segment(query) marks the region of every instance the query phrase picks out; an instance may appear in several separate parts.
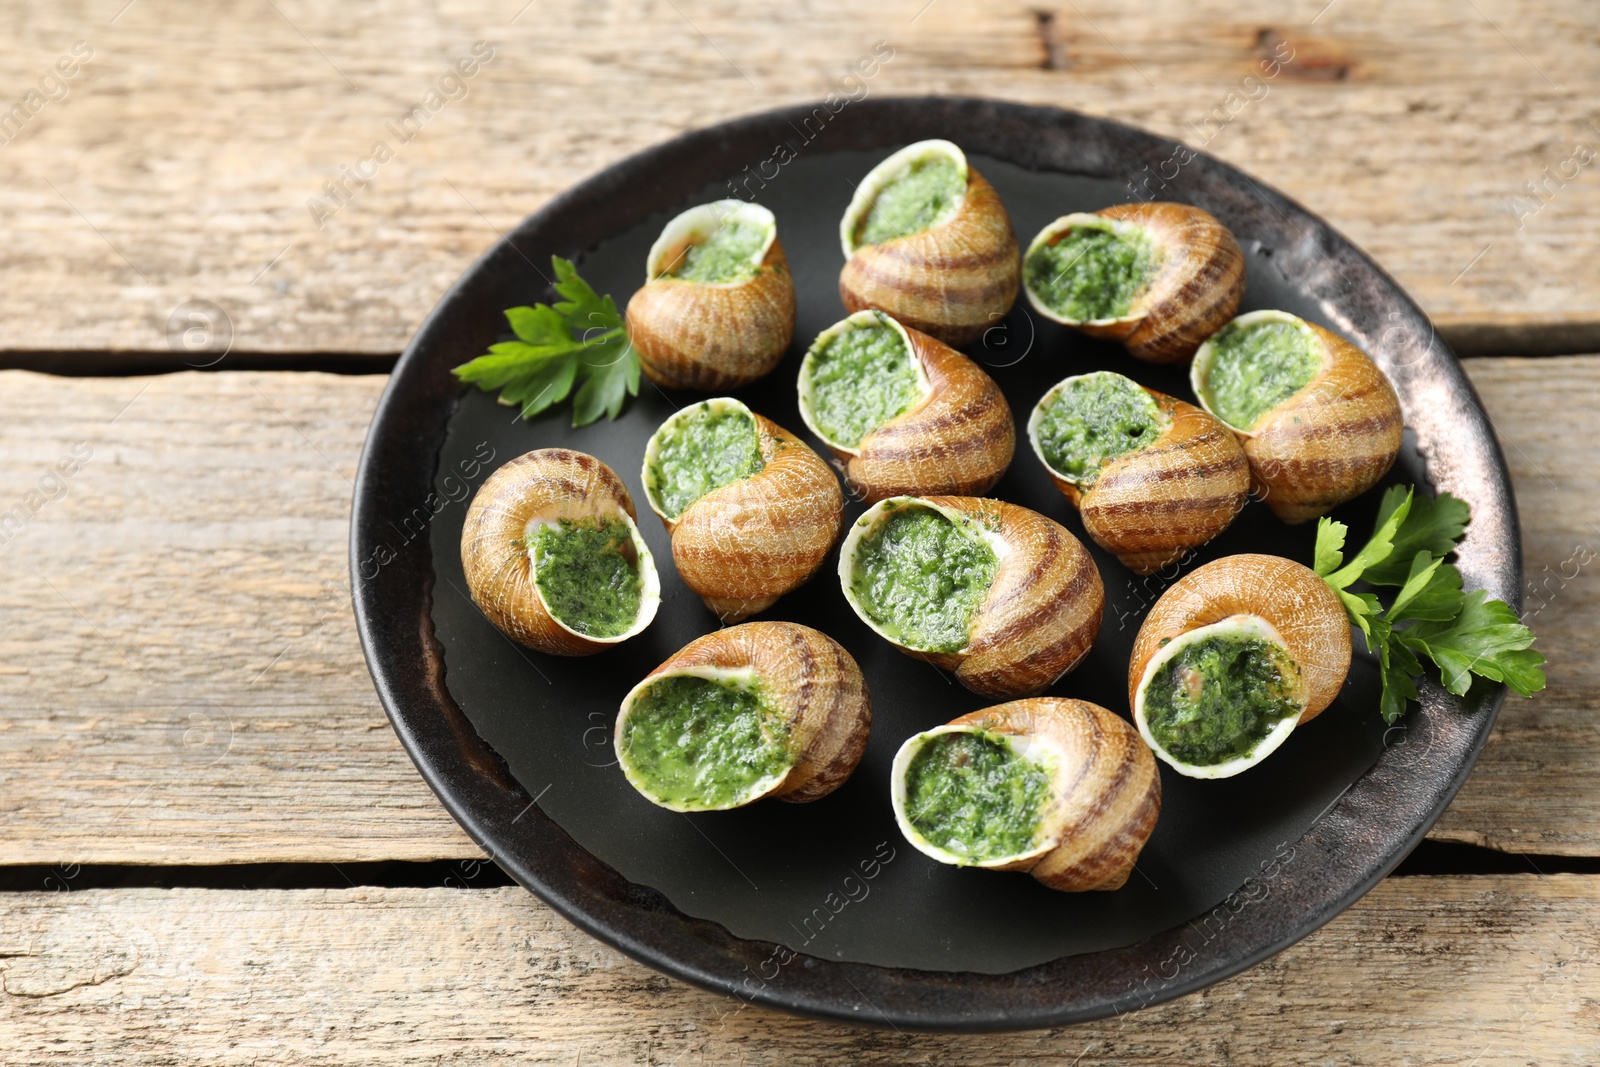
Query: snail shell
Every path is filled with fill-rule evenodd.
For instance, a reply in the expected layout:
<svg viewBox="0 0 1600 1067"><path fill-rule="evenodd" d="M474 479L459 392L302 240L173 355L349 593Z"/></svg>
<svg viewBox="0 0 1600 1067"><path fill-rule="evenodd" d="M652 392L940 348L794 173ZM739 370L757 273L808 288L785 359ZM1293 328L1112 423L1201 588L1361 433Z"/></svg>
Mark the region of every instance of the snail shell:
<svg viewBox="0 0 1600 1067"><path fill-rule="evenodd" d="M647 256L647 283L630 298L626 312L628 334L646 377L665 387L723 390L741 387L769 373L780 362L792 338L796 312L794 285L771 210L733 198L689 209L668 223ZM755 274L746 280L726 283L704 282L665 274L680 263L687 249L730 224L765 227L769 238L754 256Z"/></svg>
<svg viewBox="0 0 1600 1067"><path fill-rule="evenodd" d="M1010 702L961 716L948 724L909 738L894 757L890 796L901 832L914 847L940 862L1028 872L1047 887L1063 891L1115 890L1125 883L1156 822L1161 800L1160 777L1150 749L1126 720L1093 703L1063 698L1041 697ZM979 732L1006 736L1025 759L1044 756L1051 768L1051 789L1043 807L1034 847L1026 853L976 862L928 842L913 825L906 809L906 773L913 758L930 737L952 732Z"/></svg>
<svg viewBox="0 0 1600 1067"><path fill-rule="evenodd" d="M802 441L733 398L714 398L683 409L659 427L646 446L642 479L649 504L663 522L671 538L673 560L682 579L724 622L735 622L771 606L782 595L807 582L819 568L839 536L844 498L832 469ZM675 421L703 408L739 411L753 418L763 466L757 473L707 492L674 517L667 515L655 491L653 470L662 438Z"/></svg>
<svg viewBox="0 0 1600 1067"><path fill-rule="evenodd" d="M799 408L806 425L844 463L845 478L855 493L869 503L904 494L978 495L996 486L1009 466L1015 452L1015 429L1011 411L999 386L976 363L935 338L903 324L879 311L858 311L818 335L802 364L799 379ZM922 396L903 412L872 431L852 448L832 440L818 425L813 409L812 372L817 353L837 334L855 328L882 324L902 335L925 385Z"/></svg>
<svg viewBox="0 0 1600 1067"><path fill-rule="evenodd" d="M1158 756L1184 774L1196 777L1225 777L1253 766L1283 742L1295 725L1311 721L1334 701L1341 689L1351 662L1350 624L1346 611L1331 587L1311 569L1285 558L1259 554L1240 554L1219 559L1195 569L1168 588L1152 607L1136 636L1129 668L1129 700L1142 734ZM1304 703L1300 715L1285 720L1247 756L1229 764L1195 767L1169 756L1151 735L1144 716L1144 691L1164 661L1178 650L1180 638L1201 631L1261 637L1284 648L1295 668L1295 697Z"/></svg>
<svg viewBox="0 0 1600 1067"><path fill-rule="evenodd" d="M1137 574L1148 575L1168 566L1221 533L1231 524L1247 500L1250 483L1248 462L1234 435L1222 422L1195 406L1146 388L1167 423L1155 441L1108 461L1087 486L1050 466L1038 433L1049 399L1078 376L1060 381L1036 406L1027 426L1033 449L1058 489L1077 508L1088 535Z"/></svg>
<svg viewBox="0 0 1600 1067"><path fill-rule="evenodd" d="M878 164L861 182L840 224L841 245L847 261L840 275L840 296L847 310L880 309L911 327L953 346L972 342L1006 315L1014 302L1021 282L1018 246L1008 214L992 186L971 167L961 149L947 140L928 140L907 146ZM953 162L968 184L962 202L950 218L927 229L877 244L858 244L859 229L882 189L914 163L942 157Z"/></svg>
<svg viewBox="0 0 1600 1067"><path fill-rule="evenodd" d="M468 509L461 540L462 565L472 599L489 620L506 635L537 651L560 655L589 655L626 640L649 626L659 605L659 582L651 554L637 528L633 502L621 479L602 461L581 452L554 448L532 451L501 466L479 488ZM641 582L639 611L632 626L614 637L590 637L552 615L538 586L534 559L524 540L535 526L561 520L597 519L621 522L628 528Z"/></svg>
<svg viewBox="0 0 1600 1067"><path fill-rule="evenodd" d="M1180 362L1191 357L1202 342L1235 315L1246 288L1244 257L1232 233L1208 212L1190 205L1162 202L1147 202L1112 206L1096 212L1068 214L1049 223L1030 243L1024 262L1043 246L1055 244L1075 227L1105 228L1108 219L1116 233L1143 231L1161 252L1161 259L1145 288L1135 296L1127 314L1114 319L1073 320L1052 309L1023 277L1028 298L1035 310L1045 317L1089 335L1117 341L1133 356L1154 363Z"/></svg>
<svg viewBox="0 0 1600 1067"><path fill-rule="evenodd" d="M1230 426L1240 439L1251 468L1254 487L1280 519L1291 524L1310 521L1371 488L1391 468L1399 452L1403 430L1402 412L1395 391L1381 370L1361 350L1335 333L1281 311L1256 311L1232 320L1242 326L1260 322L1295 323L1315 337L1323 352L1322 367L1305 386L1248 427ZM1191 368L1191 384L1202 405L1213 414L1207 384L1215 354L1210 339L1200 349Z"/></svg>
<svg viewBox="0 0 1600 1067"><path fill-rule="evenodd" d="M840 552L839 575L846 599L863 622L901 651L952 672L960 684L979 695L1007 699L1039 693L1077 666L1093 644L1104 614L1104 587L1090 554L1068 530L1043 515L1004 501L970 497L896 497L879 502L861 516L848 533ZM989 589L972 616L967 645L954 652L920 651L897 640L867 613L854 589L857 557L863 538L897 510L907 506L933 509L982 536L993 549L999 562Z"/></svg>
<svg viewBox="0 0 1600 1067"><path fill-rule="evenodd" d="M864 752L871 726L870 698L859 666L842 646L816 629L788 622L758 621L725 628L693 640L651 672L624 699L616 722L614 742L620 765L634 788L654 803L676 810L712 810L702 806L665 802L652 796L649 784L633 764L625 741L628 719L640 694L654 681L665 677L685 676L757 684L764 703L781 722L788 765L760 782L747 794L721 808L736 807L770 796L792 802L809 802L831 793L850 776Z"/></svg>

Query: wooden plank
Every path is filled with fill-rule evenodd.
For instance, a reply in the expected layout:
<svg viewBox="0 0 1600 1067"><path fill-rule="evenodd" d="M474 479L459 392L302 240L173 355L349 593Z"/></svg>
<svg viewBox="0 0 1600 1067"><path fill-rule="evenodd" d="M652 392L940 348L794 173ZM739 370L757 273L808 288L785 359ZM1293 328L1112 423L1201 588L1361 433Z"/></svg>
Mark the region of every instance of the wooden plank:
<svg viewBox="0 0 1600 1067"><path fill-rule="evenodd" d="M1455 340L1477 347L1533 342L1580 351L1600 346L1600 269L1588 237L1600 228L1600 178L1574 154L1600 145L1590 106L1600 86L1589 8L1580 0L1306 4L1290 15L1264 0L1128 5L1107 0L863 5L844 0L764 7L758 16L730 0L684 0L680 3L458 0L425 10L399 0L367 4L360 19L298 0L193 4L76 0L29 9L0 47L0 103L23 102L78 40L94 53L71 80L49 82L15 138L1 146L0 350L170 352L170 315L188 300L210 300L228 313L236 351L396 353L448 284L503 230L584 175L676 133L777 104L821 101L880 39L896 51L865 87L870 94L967 93L1078 108L1186 139L1276 185L1330 219L1397 275ZM447 83L453 102L427 96L478 40L495 52L463 86ZM388 125L420 103L436 109L420 133L402 142ZM1243 81L1271 54L1294 57L1272 80ZM395 154L351 183L380 140ZM312 211L327 182L344 182L346 191Z"/></svg>
<svg viewBox="0 0 1600 1067"><path fill-rule="evenodd" d="M372 691L348 610L345 544L352 476L366 422L384 379L320 374L192 373L137 379L58 378L0 371L8 416L0 422L0 514L40 491L39 511L1 547L0 609L11 622L0 642L0 863L322 861L456 858L479 854L425 787L391 732ZM1551 690L1530 701L1511 698L1479 767L1437 831L1439 836L1535 853L1600 854L1600 799L1589 784L1600 755L1600 672L1587 648L1600 605L1593 562L1559 585L1552 575L1573 574L1574 547L1599 546L1583 481L1600 450L1600 423L1549 417L1558 401L1589 412L1600 398L1600 356L1538 360L1474 360L1468 365L1502 434L1519 492L1530 578L1543 583L1532 621L1550 661ZM47 471L75 451L92 453L59 488Z"/></svg>
<svg viewBox="0 0 1600 1067"><path fill-rule="evenodd" d="M877 1030L797 1019L697 990L655 974L581 934L522 890L396 889L289 891L134 890L20 894L0 916L0 1043L13 1067L70 1062L253 1064L637 1064L641 1065L931 1063L987 1065L1050 1064L1505 1065L1591 1064L1597 1038L1593 995L1600 980L1600 879L1563 875L1390 879L1321 932L1243 975L1171 1004L1085 1026L1013 1035L947 1036Z"/></svg>

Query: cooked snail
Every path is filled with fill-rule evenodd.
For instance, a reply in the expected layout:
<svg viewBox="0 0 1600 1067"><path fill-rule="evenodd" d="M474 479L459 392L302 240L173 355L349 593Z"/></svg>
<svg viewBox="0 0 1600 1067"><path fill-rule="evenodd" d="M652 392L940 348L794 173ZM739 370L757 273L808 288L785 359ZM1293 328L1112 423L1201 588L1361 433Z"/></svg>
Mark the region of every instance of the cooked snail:
<svg viewBox="0 0 1600 1067"><path fill-rule="evenodd" d="M642 480L650 507L660 516L671 537L673 559L685 583L724 621L737 621L771 606L779 597L806 582L824 561L839 533L844 499L832 469L806 444L733 398L714 398L684 408L664 422L646 444Z"/></svg>
<svg viewBox="0 0 1600 1067"><path fill-rule="evenodd" d="M902 651L951 671L963 686L986 697L1011 698L1040 692L1078 664L1096 638L1103 614L1104 594L1101 579L1087 551L1064 527L1033 511L1002 501L967 497L895 497L874 505L854 524L840 551L839 574L846 600L867 625Z"/></svg>
<svg viewBox="0 0 1600 1067"><path fill-rule="evenodd" d="M1003 318L1013 305L1019 286L1019 250L1009 217L993 187L970 167L962 150L947 140L928 140L907 146L878 164L860 183L842 220L839 234L847 262L840 274L840 297L849 312L872 308L886 312L908 326L955 346L972 341Z"/></svg>
<svg viewBox="0 0 1600 1067"><path fill-rule="evenodd" d="M1313 571L1286 558L1245 553L1216 560L1194 570L1174 584L1156 601L1137 634L1129 669L1129 697L1139 731L1158 757L1184 775L1200 778L1230 777L1258 763L1285 741L1294 727L1319 715L1338 695L1351 661L1350 623L1345 609L1329 585Z"/></svg>
<svg viewBox="0 0 1600 1067"><path fill-rule="evenodd" d="M1398 398L1383 372L1358 348L1332 332L1281 311L1255 311L1234 319L1201 345L1191 368L1191 384L1202 406L1237 433L1251 467L1255 488L1283 521L1297 524L1317 517L1370 488L1390 469L1398 454L1404 428Z"/></svg>
<svg viewBox="0 0 1600 1067"><path fill-rule="evenodd" d="M815 629L787 622L752 622L719 630L692 641L649 674L625 696L615 726L614 743L619 763L630 784L651 802L674 811L725 810L769 796L792 802L813 801L833 791L851 775L864 750L870 729L870 699L859 666L839 644Z"/></svg>
<svg viewBox="0 0 1600 1067"><path fill-rule="evenodd" d="M896 753L891 776L891 801L901 832L916 849L945 864L1026 871L1047 887L1064 891L1113 890L1123 886L1155 824L1160 806L1160 779L1150 750L1126 721L1094 703L1060 698L1042 697L1015 701L975 712L909 738Z"/></svg>
<svg viewBox="0 0 1600 1067"><path fill-rule="evenodd" d="M745 385L767 374L780 362L792 338L796 315L794 286L771 210L734 198L691 208L670 221L647 255L647 282L629 301L626 312L628 333L645 375L661 386L721 391Z"/></svg>
<svg viewBox="0 0 1600 1067"><path fill-rule="evenodd" d="M1151 202L1112 206L1093 213L1074 213L1054 220L1033 239L1024 257L1023 282L1030 303L1041 315L1090 335L1120 342L1129 353L1149 362L1164 363L1188 360L1200 344L1234 315L1245 291L1244 258L1232 233L1207 211L1186 204Z"/></svg>
<svg viewBox="0 0 1600 1067"><path fill-rule="evenodd" d="M898 494L980 494L995 486L1009 465L1015 449L1015 431L1009 406L996 383L970 359L932 337L909 328L880 311L859 311L820 333L803 360L799 377L799 409L807 427L844 462L847 482L870 503Z"/></svg>
<svg viewBox="0 0 1600 1067"><path fill-rule="evenodd" d="M1033 448L1058 488L1078 510L1088 535L1137 573L1150 575L1227 529L1246 501L1250 483L1248 463L1233 433L1218 420L1195 406L1143 387L1120 374L1102 371L1066 378L1044 395L1030 417L1028 431Z"/></svg>
<svg viewBox="0 0 1600 1067"><path fill-rule="evenodd" d="M636 526L634 505L624 484L606 464L585 453L553 448L532 451L501 466L481 485L468 509L461 540L462 563L471 597L490 622L514 640L540 651L560 655L588 655L628 639L650 625L659 604L659 583L652 557Z"/></svg>

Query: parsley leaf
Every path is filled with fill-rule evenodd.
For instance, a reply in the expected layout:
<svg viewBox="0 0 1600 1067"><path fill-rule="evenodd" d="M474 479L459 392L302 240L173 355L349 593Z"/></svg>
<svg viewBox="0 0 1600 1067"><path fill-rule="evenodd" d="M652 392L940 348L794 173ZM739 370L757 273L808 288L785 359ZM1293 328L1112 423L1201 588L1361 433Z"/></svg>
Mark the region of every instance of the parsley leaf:
<svg viewBox="0 0 1600 1067"><path fill-rule="evenodd" d="M1378 657L1382 681L1381 714L1386 722L1393 724L1417 696L1414 679L1422 673L1424 659L1436 664L1447 691L1459 696L1469 692L1474 675L1505 684L1524 697L1544 687L1543 655L1532 648L1534 637L1509 606L1479 589L1463 593L1461 573L1444 558L1456 549L1471 515L1466 503L1446 493L1434 498L1418 497L1412 488L1392 487L1381 500L1375 534L1347 564L1344 560L1346 525L1323 517L1319 523L1315 552L1315 569L1338 595L1354 625L1362 630L1369 651ZM1400 588L1386 609L1375 593L1349 591L1355 581Z"/></svg>
<svg viewBox="0 0 1600 1067"><path fill-rule="evenodd" d="M520 407L522 418L529 418L567 399L578 385L573 401L573 425L588 425L604 414L615 420L628 397L637 395L640 382L639 359L629 341L623 319L611 297L598 295L568 260L552 256L556 292L565 299L552 305L511 308L504 313L517 340L492 344L488 353L453 369L455 376L486 391L499 391L499 403Z"/></svg>

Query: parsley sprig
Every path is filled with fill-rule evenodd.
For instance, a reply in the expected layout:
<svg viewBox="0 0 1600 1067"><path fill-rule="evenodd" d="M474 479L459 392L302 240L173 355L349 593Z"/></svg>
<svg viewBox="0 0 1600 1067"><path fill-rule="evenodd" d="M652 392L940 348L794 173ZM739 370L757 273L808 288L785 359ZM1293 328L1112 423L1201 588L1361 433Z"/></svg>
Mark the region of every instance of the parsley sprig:
<svg viewBox="0 0 1600 1067"><path fill-rule="evenodd" d="M1417 496L1412 488L1394 486L1382 496L1374 536L1346 563L1343 553L1348 527L1325 517L1319 521L1314 557L1315 570L1338 594L1354 624L1363 631L1368 649L1378 656L1382 677L1381 713L1388 724L1397 721L1417 694L1414 679L1422 673L1422 658L1434 662L1449 693L1466 695L1474 675L1505 684L1524 697L1545 687L1544 656L1531 647L1535 638L1507 603L1489 599L1485 590L1463 591L1460 571L1444 558L1455 549L1471 516L1466 503L1446 493L1434 498ZM1374 586L1400 587L1386 610L1374 592L1352 592L1350 588L1358 579Z"/></svg>
<svg viewBox="0 0 1600 1067"><path fill-rule="evenodd" d="M615 420L628 396L637 396L640 379L639 358L629 341L623 319L610 295L601 297L578 274L571 261L552 256L552 264L557 280L554 286L563 302L511 308L504 313L517 340L492 344L488 353L453 369L455 376L486 391L499 390L499 403L521 407L522 418L529 418L565 400L581 378L573 403L573 426L585 426L605 414Z"/></svg>

